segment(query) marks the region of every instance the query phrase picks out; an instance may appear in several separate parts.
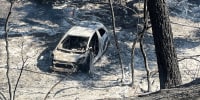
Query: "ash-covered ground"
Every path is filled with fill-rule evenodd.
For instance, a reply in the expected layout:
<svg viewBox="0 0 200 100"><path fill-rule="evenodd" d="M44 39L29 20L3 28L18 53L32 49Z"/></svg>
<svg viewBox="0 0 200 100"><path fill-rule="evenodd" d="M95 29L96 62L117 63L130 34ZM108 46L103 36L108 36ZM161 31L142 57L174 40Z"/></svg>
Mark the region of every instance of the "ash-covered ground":
<svg viewBox="0 0 200 100"><path fill-rule="evenodd" d="M82 99L80 100L91 99L118 98L133 98L139 94L142 94L147 88L146 74L144 66L143 60L138 43L136 46L134 61L135 71L135 87L133 88L127 85L123 85L120 83L121 75L121 69L120 69L118 57L112 32L111 19L108 5L98 4L88 4L72 6L73 5L67 3L55 6L39 5L33 2L18 2L20 3L15 3L9 24L10 28L9 37L10 65L10 76L13 89L14 87L22 65L22 56L28 59L25 66L16 94L16 100L40 100L44 98L46 94L54 84L65 77L67 78L54 88L49 95L48 99L56 100L55 99L61 100L66 99ZM106 52L98 62L94 66L94 75L91 75L79 72L71 74L63 73L50 72L49 68L51 65L51 58L50 54L62 36L73 24L73 22L77 22L81 20L93 20L102 22L108 28L111 38L111 42ZM199 56L186 59L181 59L200 54L200 47L199 43L200 39L200 34L199 29L200 25L198 12L200 11L198 3L193 4L192 2L182 0L182 2L177 2L169 1L170 13L171 14L170 18L172 22L172 27L174 35L174 40L179 60L179 64L184 84L185 83L189 82L199 77L199 69L200 65L198 60L200 59ZM135 14L124 16L121 15L121 13L116 11L116 23L117 25L116 30L121 51L123 65L125 68L126 79L125 84L131 83L130 64L132 42L135 38L136 33L142 28L141 13L139 16ZM0 47L0 89L8 98L8 88L6 76L6 54L4 38L4 25L9 6L8 2L4 0L1 0L0 9ZM157 71L156 57L154 49L154 43L150 28L145 35L144 43L145 41L145 50L147 53L149 66L152 71ZM159 90L159 85L158 72L151 78L153 91ZM133 5L137 11L141 11L143 4L138 2ZM138 16L141 22L137 25ZM139 30L137 30L137 26L139 26ZM119 9L116 6L115 9ZM186 4L183 6L179 5ZM124 20L119 20L124 18Z"/></svg>

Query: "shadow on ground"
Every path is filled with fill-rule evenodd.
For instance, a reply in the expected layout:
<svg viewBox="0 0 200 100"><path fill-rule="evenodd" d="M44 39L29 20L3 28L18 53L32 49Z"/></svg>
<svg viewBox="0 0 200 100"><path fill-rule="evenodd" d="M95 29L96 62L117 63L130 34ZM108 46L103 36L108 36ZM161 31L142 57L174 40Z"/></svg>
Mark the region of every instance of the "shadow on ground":
<svg viewBox="0 0 200 100"><path fill-rule="evenodd" d="M194 28L194 30L191 35L190 35L187 37L180 37L182 38L178 37L174 38L174 43L176 48L179 49L191 49L199 46L200 44L199 45L200 37L200 30L198 29L195 30Z"/></svg>
<svg viewBox="0 0 200 100"><path fill-rule="evenodd" d="M42 46L46 47L46 49L42 51L42 54L41 52L37 59L37 66L41 71L46 72L50 72L51 70L50 71L50 66L52 66L52 62L51 53L56 46L63 34L57 34L53 36L47 36L49 35L42 33L44 34L32 34L36 37L40 37L38 38L42 41L43 41L47 42Z"/></svg>

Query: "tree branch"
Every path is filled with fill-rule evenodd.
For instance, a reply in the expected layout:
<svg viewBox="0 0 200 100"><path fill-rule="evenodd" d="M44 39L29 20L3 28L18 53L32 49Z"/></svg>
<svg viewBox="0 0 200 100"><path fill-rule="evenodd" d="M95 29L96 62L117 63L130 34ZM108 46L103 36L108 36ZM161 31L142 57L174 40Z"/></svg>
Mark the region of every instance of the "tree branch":
<svg viewBox="0 0 200 100"><path fill-rule="evenodd" d="M10 5L9 12L6 18L6 22L4 27L5 35L6 50L7 59L6 60L6 69L7 67L6 75L8 82L9 95L9 99L12 100L12 92L10 79L9 75L10 69L10 54L9 49L8 34L9 31L8 26L9 19L10 17L12 12L12 8L14 3L14 1L10 1Z"/></svg>
<svg viewBox="0 0 200 100"><path fill-rule="evenodd" d="M49 97L48 96L53 89L60 83L67 78L67 76L63 78L51 87L51 88L47 93L44 99L45 100Z"/></svg>
<svg viewBox="0 0 200 100"><path fill-rule="evenodd" d="M148 89L148 93L149 92L151 91L151 87L150 74L150 69L149 68L147 59L145 51L143 46L143 42L144 34L147 29L148 25L148 17L147 4L147 0L145 0L144 3L144 30L145 30L142 34L140 40L140 48L144 59L145 67L147 74Z"/></svg>
<svg viewBox="0 0 200 100"><path fill-rule="evenodd" d="M22 59L21 57L22 61L22 65L19 76L18 77L17 82L16 82L13 94L13 100L15 100L15 93L17 89L18 85L19 82L23 71L24 67L28 65L25 65L27 61L29 58L28 57L24 58L23 53L24 55L24 41L22 42L21 51L21 55Z"/></svg>
<svg viewBox="0 0 200 100"><path fill-rule="evenodd" d="M1 91L0 94L2 97L3 98L0 97L1 100L6 100L6 97L5 96Z"/></svg>
<svg viewBox="0 0 200 100"><path fill-rule="evenodd" d="M200 55L194 55L192 56L184 57L178 60L178 62L179 62L186 59L192 59L197 61L200 62L200 60L199 60L194 57L199 57Z"/></svg>
<svg viewBox="0 0 200 100"><path fill-rule="evenodd" d="M150 70L149 68L147 59L145 51L143 46L143 42L144 34L149 27L148 26L148 17L147 4L147 0L145 0L144 5L144 23L143 30L137 34L136 38L133 42L131 56L131 61L132 77L132 87L134 84L134 56L135 46L138 40L140 43L140 49L142 53L144 60L145 67L147 74L148 90L148 92L151 91L151 87L150 76L151 76L150 74Z"/></svg>
<svg viewBox="0 0 200 100"><path fill-rule="evenodd" d="M136 36L136 37L133 42L131 56L131 63L132 77L132 83L131 83L133 87L134 85L134 56L135 46L137 42L141 37L142 34L144 30L143 28L142 32L139 32Z"/></svg>
<svg viewBox="0 0 200 100"><path fill-rule="evenodd" d="M113 31L115 42L115 43L117 50L119 59L120 65L122 72L122 82L123 82L125 77L124 73L124 69L122 65L122 61L121 57L120 50L118 42L118 38L115 32L115 17L113 9L112 2L113 1L109 0L111 12L112 14L112 21L113 27Z"/></svg>

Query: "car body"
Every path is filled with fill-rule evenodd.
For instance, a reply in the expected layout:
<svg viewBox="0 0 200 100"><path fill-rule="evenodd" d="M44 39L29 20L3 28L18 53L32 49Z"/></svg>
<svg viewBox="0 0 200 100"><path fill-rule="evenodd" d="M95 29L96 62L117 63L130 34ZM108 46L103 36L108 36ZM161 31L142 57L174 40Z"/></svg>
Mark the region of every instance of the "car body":
<svg viewBox="0 0 200 100"><path fill-rule="evenodd" d="M91 66L97 62L97 61L103 54L106 50L108 46L110 38L109 40L109 37L108 32L104 25L102 23L91 21L81 21L79 24L74 26L67 32L65 34L59 42L55 49L53 50L52 57L53 58L52 65L51 69L55 71L64 72L74 72L78 70L80 70L84 72L89 72Z"/></svg>

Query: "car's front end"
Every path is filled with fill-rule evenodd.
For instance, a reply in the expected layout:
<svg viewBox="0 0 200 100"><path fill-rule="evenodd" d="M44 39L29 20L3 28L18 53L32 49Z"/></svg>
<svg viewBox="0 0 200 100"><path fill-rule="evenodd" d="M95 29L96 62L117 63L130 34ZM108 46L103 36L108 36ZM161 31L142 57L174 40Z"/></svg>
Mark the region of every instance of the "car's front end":
<svg viewBox="0 0 200 100"><path fill-rule="evenodd" d="M88 43L89 37L84 37L69 35L68 35L62 39L61 40L57 46L53 51L52 56L52 65L51 69L54 71L65 72L73 72L77 71L79 67L81 64L85 63L88 56Z"/></svg>
<svg viewBox="0 0 200 100"><path fill-rule="evenodd" d="M53 62L52 60L52 65L51 69L54 71L63 72L68 72L68 73L72 72L76 72L79 68L80 65L85 63L88 56L88 53L87 52L77 53L67 51L67 52L63 50L54 50L54 52L52 54Z"/></svg>
<svg viewBox="0 0 200 100"><path fill-rule="evenodd" d="M78 67L76 64L69 62L65 62L54 60L53 61L53 66L51 66L51 69L54 71L59 72L63 72L72 73L77 71Z"/></svg>

